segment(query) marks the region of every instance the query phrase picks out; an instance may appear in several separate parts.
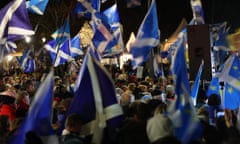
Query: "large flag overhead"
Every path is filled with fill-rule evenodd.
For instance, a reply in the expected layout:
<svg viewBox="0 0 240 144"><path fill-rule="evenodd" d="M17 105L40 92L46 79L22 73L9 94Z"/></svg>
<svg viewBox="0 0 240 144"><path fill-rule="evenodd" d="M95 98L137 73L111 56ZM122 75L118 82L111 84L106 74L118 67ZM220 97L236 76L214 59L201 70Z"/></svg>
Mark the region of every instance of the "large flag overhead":
<svg viewBox="0 0 240 144"><path fill-rule="evenodd" d="M30 0L28 3L28 10L33 13L40 15L43 15L46 9L48 2L48 0Z"/></svg>
<svg viewBox="0 0 240 144"><path fill-rule="evenodd" d="M54 75L52 70L48 75L44 81L40 86L34 97L33 101L30 107L28 114L26 118L20 126L18 130L13 136L14 137L10 140L10 144L23 144L25 143L26 135L29 131L34 133L41 138L43 143L46 144L58 144L58 140L56 136L54 134L54 130L52 129L51 122L52 101L53 97L53 81Z"/></svg>
<svg viewBox="0 0 240 144"><path fill-rule="evenodd" d="M118 127L122 119L123 112L120 105L118 104L115 92L114 84L113 83L111 77L105 69L94 59L88 54L85 57L75 85L75 93L74 98L67 112L67 115L73 113L77 113L81 115L83 122L83 131L80 133L86 136L93 135L92 143L101 144L99 143L108 144L112 133L114 129Z"/></svg>
<svg viewBox="0 0 240 144"><path fill-rule="evenodd" d="M65 21L64 24L51 35L52 38L55 39L58 45L62 45L65 41L70 39L70 23L69 16L68 16Z"/></svg>
<svg viewBox="0 0 240 144"><path fill-rule="evenodd" d="M108 22L108 18L102 13L98 12L94 12L92 18L92 22L91 22L94 32L94 34L92 40L93 45L101 55L104 51L106 51L112 49L114 47L116 47L118 42L114 35L110 25Z"/></svg>
<svg viewBox="0 0 240 144"><path fill-rule="evenodd" d="M224 63L226 59L226 58L229 54L229 52L231 49L229 48L229 44L227 38L227 34L228 36L230 27L227 27L227 22L221 22L223 23L212 24L211 26L213 45L213 50L215 59L214 60L215 62L220 64L220 65Z"/></svg>
<svg viewBox="0 0 240 144"><path fill-rule="evenodd" d="M201 79L201 75L203 70L204 65L204 61L202 59L201 65L200 63L199 69L194 82L193 86L191 90L191 95L193 99L193 101L194 107L196 105L197 101L197 97L200 83Z"/></svg>
<svg viewBox="0 0 240 144"><path fill-rule="evenodd" d="M8 3L5 7L0 10L0 38L1 60L7 54L11 52L15 52L15 51L17 47L14 41L24 38L24 36L33 35L34 33L34 31L32 29L31 23L30 23L26 7L25 0L12 0L12 1Z"/></svg>
<svg viewBox="0 0 240 144"><path fill-rule="evenodd" d="M171 67L174 77L175 89L175 96L176 94L175 102L170 105L168 110L170 119L173 121L175 133L177 138L184 144L188 144L190 141L195 140L201 137L201 126L194 107L192 103L192 100L190 94L190 88L187 73L187 69L185 57L185 51L184 38L183 33L180 33L179 37L180 37L178 45Z"/></svg>
<svg viewBox="0 0 240 144"><path fill-rule="evenodd" d="M155 0L152 0L151 6L150 7L139 29L135 40L134 42L130 44L130 52L133 56L132 66L135 68L140 65L144 62L148 60L151 49L158 46L159 45L160 37L159 29L158 24L158 20L157 13L156 4Z"/></svg>
<svg viewBox="0 0 240 144"><path fill-rule="evenodd" d="M100 12L100 7L101 1L99 0L78 0L78 1L74 10L74 12L76 15L83 16L89 19L91 19L92 13L96 11Z"/></svg>
<svg viewBox="0 0 240 144"><path fill-rule="evenodd" d="M114 5L104 11L103 14L105 14L108 19L108 23L109 23L114 35L117 41L116 46L115 46L108 50L103 52L103 57L109 56L113 56L118 55L122 53L124 48L124 45L122 37L121 26L118 12L117 5L118 4L114 4Z"/></svg>
<svg viewBox="0 0 240 144"><path fill-rule="evenodd" d="M31 23L30 23L26 7L25 0L13 0L2 9L1 8L0 15L0 37L1 43L3 40L12 41L18 40L24 38L23 36L32 35L34 34L34 31L32 29Z"/></svg>
<svg viewBox="0 0 240 144"><path fill-rule="evenodd" d="M192 0L190 1L193 13L193 18L194 24L204 24L205 22L204 18L204 14L202 6L201 0Z"/></svg>

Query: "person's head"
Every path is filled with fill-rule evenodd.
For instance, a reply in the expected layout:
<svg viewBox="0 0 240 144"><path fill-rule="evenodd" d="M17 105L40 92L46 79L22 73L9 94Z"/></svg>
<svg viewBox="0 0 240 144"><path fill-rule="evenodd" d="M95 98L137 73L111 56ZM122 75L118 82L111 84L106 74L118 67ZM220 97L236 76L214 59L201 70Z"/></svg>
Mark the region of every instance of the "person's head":
<svg viewBox="0 0 240 144"><path fill-rule="evenodd" d="M27 80L24 84L23 86L24 90L25 90L29 93L34 93L35 91L35 86L33 81L31 80Z"/></svg>
<svg viewBox="0 0 240 144"><path fill-rule="evenodd" d="M22 102L28 105L30 105L29 94L28 95L27 91L23 91L21 90L17 92L16 97L16 103L21 103Z"/></svg>
<svg viewBox="0 0 240 144"><path fill-rule="evenodd" d="M66 120L65 123L65 129L67 129L71 134L71 132L76 133L80 133L80 132L82 125L82 119L80 115L78 114L71 114L69 115L68 115Z"/></svg>

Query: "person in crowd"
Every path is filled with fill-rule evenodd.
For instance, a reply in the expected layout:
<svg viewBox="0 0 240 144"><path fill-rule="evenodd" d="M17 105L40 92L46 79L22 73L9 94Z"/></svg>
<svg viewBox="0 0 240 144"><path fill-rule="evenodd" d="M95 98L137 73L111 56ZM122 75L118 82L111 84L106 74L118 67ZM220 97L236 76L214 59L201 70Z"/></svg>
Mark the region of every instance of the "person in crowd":
<svg viewBox="0 0 240 144"><path fill-rule="evenodd" d="M84 142L83 138L80 137L80 131L82 127L82 119L80 115L76 114L72 114L68 116L65 123L65 128L63 132L61 142L59 143L64 144L84 144Z"/></svg>
<svg viewBox="0 0 240 144"><path fill-rule="evenodd" d="M19 90L18 92L17 90L16 99L16 117L26 117L28 112L28 110L30 106L30 102L28 93L25 91Z"/></svg>
<svg viewBox="0 0 240 144"><path fill-rule="evenodd" d="M23 85L23 90L27 91L27 92L29 95L30 104L32 102L34 95L36 91L35 85L33 80L27 80Z"/></svg>
<svg viewBox="0 0 240 144"><path fill-rule="evenodd" d="M124 121L117 134L116 139L116 143L119 144L134 144L132 143L141 144L149 144L149 140L146 133L146 124L147 120L150 116L149 110L147 104L140 101L136 101L132 103L131 103L127 112L125 121Z"/></svg>
<svg viewBox="0 0 240 144"><path fill-rule="evenodd" d="M15 116L16 112L16 104L15 106L16 95L15 91L6 90L6 91L0 93L0 116L2 115L6 115L8 116L10 121L13 121L15 119L16 115Z"/></svg>
<svg viewBox="0 0 240 144"><path fill-rule="evenodd" d="M9 118L7 115L0 115L0 143L3 144L7 144L7 140L10 127L10 123Z"/></svg>
<svg viewBox="0 0 240 144"><path fill-rule="evenodd" d="M216 114L217 112L222 110L221 105L221 100L220 96L216 94L213 94L209 96L207 104L208 104L208 108L210 123L211 125L215 125L216 123Z"/></svg>
<svg viewBox="0 0 240 144"><path fill-rule="evenodd" d="M219 144L221 143L220 139L221 139L218 134L216 127L212 125L210 125L209 117L208 108L207 106L203 106L198 109L197 110L197 114L202 126L202 140L201 138L202 143L209 144Z"/></svg>
<svg viewBox="0 0 240 144"><path fill-rule="evenodd" d="M153 117L148 120L146 128L148 138L149 138L151 144L180 144L180 143L174 135L173 129L173 125L171 121L167 116L166 114L167 106L165 103L161 103L156 109Z"/></svg>

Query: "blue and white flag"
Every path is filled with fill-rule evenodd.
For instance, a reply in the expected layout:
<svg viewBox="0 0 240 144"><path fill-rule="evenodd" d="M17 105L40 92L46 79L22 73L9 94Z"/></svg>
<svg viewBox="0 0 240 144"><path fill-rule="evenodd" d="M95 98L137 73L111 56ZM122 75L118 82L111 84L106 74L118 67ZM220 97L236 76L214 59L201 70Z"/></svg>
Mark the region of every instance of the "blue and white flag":
<svg viewBox="0 0 240 144"><path fill-rule="evenodd" d="M80 37L81 36L77 35L71 39L71 44L70 49L71 57L75 57L81 55L85 54L83 52L82 46L81 48Z"/></svg>
<svg viewBox="0 0 240 144"><path fill-rule="evenodd" d="M175 101L169 106L168 111L168 115L173 122L176 137L180 140L182 144L187 144L194 140L200 139L201 135L201 125L196 113L195 109L192 103L192 99L191 99L189 82L187 74L187 69L185 57L185 51L184 38L183 33L180 33L179 37L181 38L179 42L179 44L176 50L171 67L173 73L175 86L174 90L175 92Z"/></svg>
<svg viewBox="0 0 240 144"><path fill-rule="evenodd" d="M116 96L115 89L112 79L108 72L94 59L88 54L85 57L80 71L76 82L74 91L75 93L74 98L67 112L67 115L74 113L80 114L82 118L83 124L82 128L83 128L82 134L86 136L93 135L92 143L101 144L99 143L108 144L111 138L111 135L114 129L118 127L122 120L123 112L121 106L118 104Z"/></svg>
<svg viewBox="0 0 240 144"><path fill-rule="evenodd" d="M125 0L126 6L128 8L133 8L141 6L141 4L142 0Z"/></svg>
<svg viewBox="0 0 240 144"><path fill-rule="evenodd" d="M28 49L30 50L27 50L23 52L23 56L21 58L21 66L23 70L23 72L27 73L31 73L35 71L36 67L35 61L34 58L34 53L33 49Z"/></svg>
<svg viewBox="0 0 240 144"><path fill-rule="evenodd" d="M65 41L70 39L70 24L69 17L67 17L63 25L52 34L51 37L56 40L57 44L58 45L62 45Z"/></svg>
<svg viewBox="0 0 240 144"><path fill-rule="evenodd" d="M202 6L201 0L192 0L190 1L193 13L193 18L194 24L204 24L205 22L204 18L204 14Z"/></svg>
<svg viewBox="0 0 240 144"><path fill-rule="evenodd" d="M92 24L91 22L94 32L94 34L92 40L93 45L97 50L101 55L103 52L111 49L117 45L117 40L114 35L110 25L108 22L108 18L103 14L99 12L95 12L92 17Z"/></svg>
<svg viewBox="0 0 240 144"><path fill-rule="evenodd" d="M25 144L26 136L27 132L32 132L39 136L44 144L58 144L58 139L55 135L51 125L51 114L52 110L53 90L53 79L54 75L52 70L48 75L44 81L40 86L34 97L33 101L30 107L28 114L26 118L20 126L16 133L13 136L9 143L12 144Z"/></svg>
<svg viewBox="0 0 240 144"><path fill-rule="evenodd" d="M215 60L216 63L223 64L225 62L226 58L229 54L230 49L231 50L228 43L227 36L229 33L229 27L227 27L227 22L223 22L223 23L212 24L211 26L213 45L213 49Z"/></svg>
<svg viewBox="0 0 240 144"><path fill-rule="evenodd" d="M223 81L226 84L227 83L238 90L240 90L240 60L237 54L232 54L226 61L224 64L223 68L219 75L218 74L219 80L219 81Z"/></svg>
<svg viewBox="0 0 240 144"><path fill-rule="evenodd" d="M76 36L71 39L64 42L60 49L67 49L65 50L69 49L70 50L70 54L72 58L74 58L80 55L83 55L84 54L80 44L80 38L78 34Z"/></svg>
<svg viewBox="0 0 240 144"><path fill-rule="evenodd" d="M193 99L193 105L195 106L197 103L197 97L199 89L200 81L201 81L201 77L204 65L204 61L202 59L201 65L200 63L199 69L194 82L193 86L191 90L191 95Z"/></svg>
<svg viewBox="0 0 240 144"><path fill-rule="evenodd" d="M159 76L164 77L164 72L163 71L162 64L159 64L159 60L158 62L159 58L159 56L157 55L155 55L153 59L153 65L152 63L153 67L153 73L155 77L156 78L158 78L161 77Z"/></svg>
<svg viewBox="0 0 240 144"><path fill-rule="evenodd" d="M48 0L31 0L29 1L27 7L28 5L28 10L33 13L40 15L44 15L44 13L46 9L48 2Z"/></svg>
<svg viewBox="0 0 240 144"><path fill-rule="evenodd" d="M100 12L100 4L101 4L100 0L78 0L78 1L74 10L74 13L79 16L83 16L87 18L87 19L91 19L92 15L92 13L96 11L99 12Z"/></svg>
<svg viewBox="0 0 240 144"><path fill-rule="evenodd" d="M224 87L224 108L234 110L238 109L240 106L240 98L239 93L240 95L240 90L235 88L229 84L227 82L226 85Z"/></svg>
<svg viewBox="0 0 240 144"><path fill-rule="evenodd" d="M101 54L99 52L94 46L92 42L91 42L87 49L87 50L93 58L94 58L98 61L100 62L102 58Z"/></svg>
<svg viewBox="0 0 240 144"><path fill-rule="evenodd" d="M15 51L17 47L14 41L19 40L24 38L24 36L32 35L34 34L28 15L26 7L25 0L12 0L12 1L8 3L5 7L0 10L0 48L2 49L1 52L1 60L7 54L11 52L15 52Z"/></svg>
<svg viewBox="0 0 240 144"><path fill-rule="evenodd" d="M108 19L108 23L109 23L113 32L113 34L117 41L116 46L115 46L110 49L103 52L103 57L111 57L116 56L122 53L124 48L123 38L122 37L121 26L118 12L117 5L118 4L114 4L114 5L104 11L103 14L105 14Z"/></svg>
<svg viewBox="0 0 240 144"><path fill-rule="evenodd" d="M49 53L51 57L52 63L55 67L59 66L59 65L63 64L68 61L72 60L70 53L69 47L63 47L60 45L59 47L58 45L56 41L57 40L53 40L49 41L46 45L45 43L44 47Z"/></svg>
<svg viewBox="0 0 240 144"><path fill-rule="evenodd" d="M135 40L134 42L130 44L130 52L133 56L132 66L135 68L143 63L149 59L149 55L152 48L159 46L160 36L158 24L158 20L157 13L156 4L155 0L152 0L151 6L150 7L139 29Z"/></svg>
<svg viewBox="0 0 240 144"><path fill-rule="evenodd" d="M208 87L206 94L207 97L211 96L212 94L216 94L220 96L220 87L219 89L220 85L219 87L219 81L218 77L214 76L216 77L212 77L212 79Z"/></svg>

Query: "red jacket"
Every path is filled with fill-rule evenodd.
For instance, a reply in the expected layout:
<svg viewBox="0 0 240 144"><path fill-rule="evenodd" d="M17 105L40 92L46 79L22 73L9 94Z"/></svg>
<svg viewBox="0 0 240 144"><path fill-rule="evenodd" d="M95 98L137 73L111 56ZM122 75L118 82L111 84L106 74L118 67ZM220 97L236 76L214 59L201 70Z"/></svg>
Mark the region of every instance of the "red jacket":
<svg viewBox="0 0 240 144"><path fill-rule="evenodd" d="M10 121L13 121L15 118L15 112L16 110L11 106L6 104L2 104L0 108L0 115L7 115L9 117Z"/></svg>

